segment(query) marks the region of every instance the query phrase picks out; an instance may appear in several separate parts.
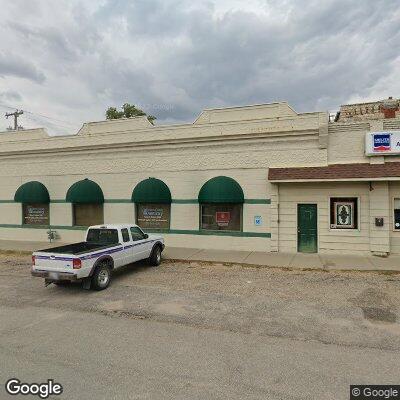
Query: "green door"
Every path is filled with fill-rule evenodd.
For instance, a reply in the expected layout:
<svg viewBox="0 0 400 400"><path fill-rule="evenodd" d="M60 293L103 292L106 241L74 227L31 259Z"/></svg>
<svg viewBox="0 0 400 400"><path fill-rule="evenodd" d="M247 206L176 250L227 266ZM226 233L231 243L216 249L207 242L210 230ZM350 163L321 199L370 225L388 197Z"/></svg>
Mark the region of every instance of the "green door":
<svg viewBox="0 0 400 400"><path fill-rule="evenodd" d="M298 251L306 253L317 253L317 204L298 204L297 208L298 216L297 220L298 222Z"/></svg>

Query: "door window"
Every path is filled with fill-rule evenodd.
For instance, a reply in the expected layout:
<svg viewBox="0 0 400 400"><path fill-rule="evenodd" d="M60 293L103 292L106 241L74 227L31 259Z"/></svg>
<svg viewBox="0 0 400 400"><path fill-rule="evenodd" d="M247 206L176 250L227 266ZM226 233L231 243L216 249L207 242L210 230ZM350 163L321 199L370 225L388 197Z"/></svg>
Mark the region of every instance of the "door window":
<svg viewBox="0 0 400 400"><path fill-rule="evenodd" d="M138 227L131 227L130 229L132 237L132 240L135 241L141 240L145 239L145 235L142 230Z"/></svg>
<svg viewBox="0 0 400 400"><path fill-rule="evenodd" d="M130 240L129 233L127 228L123 228L122 230L121 228L122 239L123 237L123 242L129 242Z"/></svg>

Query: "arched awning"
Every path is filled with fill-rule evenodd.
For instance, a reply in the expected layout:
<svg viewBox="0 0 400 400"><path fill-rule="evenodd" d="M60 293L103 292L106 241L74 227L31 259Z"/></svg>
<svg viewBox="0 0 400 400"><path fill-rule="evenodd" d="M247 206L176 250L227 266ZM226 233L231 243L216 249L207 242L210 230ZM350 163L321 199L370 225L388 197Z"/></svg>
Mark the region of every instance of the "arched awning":
<svg viewBox="0 0 400 400"><path fill-rule="evenodd" d="M40 182L36 181L32 181L24 184L19 187L16 192L14 197L14 201L22 203L35 203L48 204L50 201L50 197L47 189L45 185Z"/></svg>
<svg viewBox="0 0 400 400"><path fill-rule="evenodd" d="M68 190L65 201L78 204L100 204L104 203L104 196L101 187L96 183L86 178L73 184Z"/></svg>
<svg viewBox="0 0 400 400"><path fill-rule="evenodd" d="M154 178L149 178L144 180L137 184L132 193L131 201L135 203L148 203L171 204L171 193L167 185L162 181L158 179Z"/></svg>
<svg viewBox="0 0 400 400"><path fill-rule="evenodd" d="M199 203L244 203L244 196L243 191L240 185L233 179L229 177L223 176L218 176L207 181L202 187L199 193L198 198Z"/></svg>

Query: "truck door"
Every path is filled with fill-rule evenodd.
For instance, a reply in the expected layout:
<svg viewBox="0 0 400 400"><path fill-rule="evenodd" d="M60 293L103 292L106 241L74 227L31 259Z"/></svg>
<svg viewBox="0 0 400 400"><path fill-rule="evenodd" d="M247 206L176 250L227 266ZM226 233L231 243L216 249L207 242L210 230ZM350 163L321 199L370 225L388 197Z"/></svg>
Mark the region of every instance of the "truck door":
<svg viewBox="0 0 400 400"><path fill-rule="evenodd" d="M148 247L151 246L146 236L142 230L139 227L133 226L130 229L131 234L134 245L133 249L134 261L138 261L149 257L151 249L151 248Z"/></svg>
<svg viewBox="0 0 400 400"><path fill-rule="evenodd" d="M122 240L122 244L124 248L122 252L123 254L123 265L125 265L133 262L134 261L132 256L133 252L132 241L129 233L128 228L122 228L121 231Z"/></svg>

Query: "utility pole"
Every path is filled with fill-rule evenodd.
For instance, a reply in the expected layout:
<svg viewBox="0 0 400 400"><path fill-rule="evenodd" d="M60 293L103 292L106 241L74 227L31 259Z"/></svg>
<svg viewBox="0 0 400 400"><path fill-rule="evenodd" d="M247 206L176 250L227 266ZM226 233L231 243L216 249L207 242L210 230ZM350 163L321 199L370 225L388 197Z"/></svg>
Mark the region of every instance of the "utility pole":
<svg viewBox="0 0 400 400"><path fill-rule="evenodd" d="M5 116L8 120L8 117L13 116L14 116L14 129L12 129L16 131L19 130L18 121L18 117L23 114L23 110L17 110L13 113L6 113Z"/></svg>

